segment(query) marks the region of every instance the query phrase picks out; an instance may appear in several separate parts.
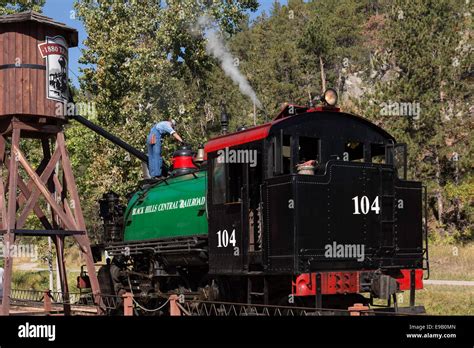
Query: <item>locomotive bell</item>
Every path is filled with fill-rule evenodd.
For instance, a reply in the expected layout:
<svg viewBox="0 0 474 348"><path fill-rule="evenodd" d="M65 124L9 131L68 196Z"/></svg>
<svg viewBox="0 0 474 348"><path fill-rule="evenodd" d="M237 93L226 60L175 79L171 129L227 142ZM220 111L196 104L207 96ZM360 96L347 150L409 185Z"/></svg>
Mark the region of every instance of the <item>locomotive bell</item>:
<svg viewBox="0 0 474 348"><path fill-rule="evenodd" d="M194 158L194 162L200 163L204 161L205 159L205 154L204 149L202 145L200 145L196 155Z"/></svg>

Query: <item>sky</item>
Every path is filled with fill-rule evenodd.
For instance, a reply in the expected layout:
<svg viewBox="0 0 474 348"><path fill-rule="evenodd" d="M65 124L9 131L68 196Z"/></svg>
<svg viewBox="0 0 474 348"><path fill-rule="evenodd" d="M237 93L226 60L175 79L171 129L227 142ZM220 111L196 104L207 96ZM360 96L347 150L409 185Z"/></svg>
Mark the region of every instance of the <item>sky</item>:
<svg viewBox="0 0 474 348"><path fill-rule="evenodd" d="M46 3L43 9L43 14L78 30L79 34L79 47L73 48L69 50L69 76L75 86L78 86L78 77L80 74L79 68L80 66L78 62L81 54L81 48L83 48L83 41L86 39L87 35L81 21L76 18L73 6L75 0L46 0ZM271 9L274 0L261 0L259 2L260 6L256 13L251 13L251 20L263 13L264 11L267 12ZM287 4L286 0L280 0L280 4Z"/></svg>

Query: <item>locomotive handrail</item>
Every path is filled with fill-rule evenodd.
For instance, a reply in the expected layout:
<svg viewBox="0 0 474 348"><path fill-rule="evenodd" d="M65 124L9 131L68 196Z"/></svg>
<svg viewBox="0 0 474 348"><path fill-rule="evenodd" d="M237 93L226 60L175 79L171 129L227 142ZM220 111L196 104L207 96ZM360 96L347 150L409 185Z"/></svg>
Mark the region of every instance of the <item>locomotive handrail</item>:
<svg viewBox="0 0 474 348"><path fill-rule="evenodd" d="M147 250L162 254L166 254L192 251L197 252L208 252L207 249L200 247L201 243L207 239L207 235L200 235L197 237L187 237L179 239L172 239L168 241L163 241L151 240L147 242L121 242L109 245L106 249L111 256L122 254L126 247L128 255L134 255L142 251Z"/></svg>

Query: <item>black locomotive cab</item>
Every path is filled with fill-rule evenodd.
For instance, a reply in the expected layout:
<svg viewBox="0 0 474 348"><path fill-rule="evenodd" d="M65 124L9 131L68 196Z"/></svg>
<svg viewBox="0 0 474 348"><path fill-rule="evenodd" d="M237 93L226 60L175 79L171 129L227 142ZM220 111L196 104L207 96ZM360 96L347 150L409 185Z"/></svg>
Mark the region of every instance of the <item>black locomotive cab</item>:
<svg viewBox="0 0 474 348"><path fill-rule="evenodd" d="M267 150L266 163L266 178L263 191L265 210L271 212L267 222L264 237L267 241L264 259L267 271L288 271L298 273L320 270L360 269L398 266L419 268L422 257L422 192L421 183L406 181L406 146L396 142L389 134L362 118L344 113L318 111L287 118L273 126L265 141Z"/></svg>
<svg viewBox="0 0 474 348"><path fill-rule="evenodd" d="M346 286L345 292L363 292L363 284L366 280L372 290L370 283L374 278L373 272L390 275L394 279L404 278L405 270L422 270L423 264L422 187L421 183L407 180L406 145L397 143L390 134L362 117L341 112L336 108L320 107L309 109L289 105L271 123L213 139L205 145L210 164L208 191L209 213L209 268L211 274L251 275L259 272L268 275L308 276L311 283L311 274L325 274L329 277L347 276L349 281L341 285L327 278L318 286ZM339 293L337 289L330 289L325 293Z"/></svg>

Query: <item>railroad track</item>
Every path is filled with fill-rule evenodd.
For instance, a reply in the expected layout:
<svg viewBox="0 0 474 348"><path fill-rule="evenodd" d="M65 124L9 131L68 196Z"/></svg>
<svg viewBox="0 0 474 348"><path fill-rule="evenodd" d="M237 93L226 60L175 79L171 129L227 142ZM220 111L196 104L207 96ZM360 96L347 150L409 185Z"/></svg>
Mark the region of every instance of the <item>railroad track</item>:
<svg viewBox="0 0 474 348"><path fill-rule="evenodd" d="M335 316L339 315L378 316L396 316L419 315L424 313L403 312L405 307L400 307L398 312L392 311L385 308L355 306L348 309L314 308L306 307L284 306L208 301L186 300L182 302L176 300L168 307L164 306L163 315L168 311L171 315L192 316L276 316ZM60 292L48 292L33 290L27 290L13 289L11 295L13 314L23 314L38 315L45 314L41 309L45 301L45 296L49 296L51 304L49 314L62 313L62 305L70 305L72 315L94 315L97 309L91 293L70 293L66 295ZM101 295L103 306L108 312L115 311L123 307L123 297L108 295ZM140 314L140 306L135 306L135 316ZM154 309L148 309L150 313ZM172 305L175 310L173 314Z"/></svg>
<svg viewBox="0 0 474 348"><path fill-rule="evenodd" d="M93 312L97 312L97 306L94 300L92 293L71 293L65 294L61 292L46 291L19 289L12 289L10 297L13 313L18 312L26 312L29 308L33 314L38 311L38 307L44 313L45 303L48 302L49 308L48 312L52 313L61 312L64 305L69 305L72 313L89 315ZM115 310L121 306L122 298L110 295L101 295L102 307L106 310Z"/></svg>
<svg viewBox="0 0 474 348"><path fill-rule="evenodd" d="M229 303L227 302L202 301L186 301L182 303L176 302L181 312L181 315L188 316L270 316L274 317L293 316L331 316L346 315L369 316L397 316L420 315L422 314L388 311L377 308L370 308L366 309L362 306L358 310L356 305L352 310L346 309L317 308L280 306L257 304Z"/></svg>

